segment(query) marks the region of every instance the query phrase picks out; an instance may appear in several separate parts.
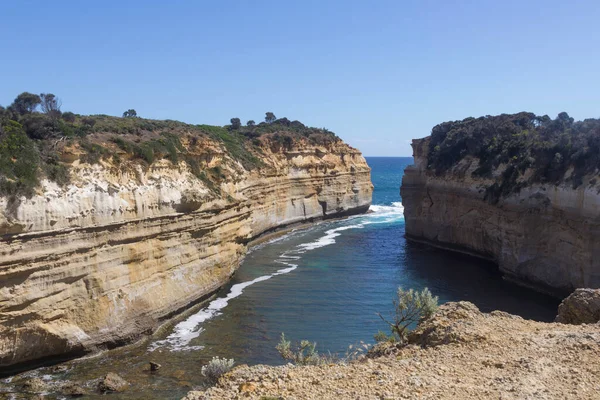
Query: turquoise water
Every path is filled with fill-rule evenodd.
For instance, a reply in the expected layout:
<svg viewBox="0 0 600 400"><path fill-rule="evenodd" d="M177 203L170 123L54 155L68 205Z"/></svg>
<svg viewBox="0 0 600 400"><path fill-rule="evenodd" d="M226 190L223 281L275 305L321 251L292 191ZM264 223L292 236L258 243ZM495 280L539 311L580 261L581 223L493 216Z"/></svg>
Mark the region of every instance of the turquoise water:
<svg viewBox="0 0 600 400"><path fill-rule="evenodd" d="M556 312L556 302L548 297L535 294L503 281L493 265L480 260L406 242L404 238L404 223L399 188L404 168L412 163L412 158L368 158L374 186L372 213L343 220L323 223L306 230L295 232L252 251L247 257L228 288L223 290L223 295L236 296L226 304L218 300L211 311L201 312L183 324L167 341L155 344L158 350L190 348L238 360L243 363L280 363L279 355L274 348L282 331L291 339L307 339L317 342L319 350L332 353L345 352L349 345L360 341L373 342L373 333L387 328L376 313L391 313L393 297L398 286L419 289L427 287L443 301L471 300L484 311L503 310L537 320L552 320Z"/></svg>
<svg viewBox="0 0 600 400"><path fill-rule="evenodd" d="M91 359L72 363L68 372L49 378L79 381L92 388L95 384L94 379L110 371L117 372L133 384L131 390L117 397L127 399L179 399L190 389L204 383L200 371L201 366L214 356L234 358L238 364L283 363L275 349L281 333L294 340L307 339L317 342L320 352L344 353L350 345L360 341L373 342L373 333L387 328L376 313L390 313L397 286L419 289L427 287L443 301L469 300L485 311L499 309L528 318L550 321L556 313L557 301L504 282L493 265L479 260L408 242L404 239L404 223L399 188L404 168L412 162L412 158L366 158L371 167L374 186L372 213L337 221L324 222L307 229L296 231L253 249L248 255L230 283L218 293L215 300L146 344L109 352ZM143 371L150 359L164 366L156 375ZM49 374L46 368L29 373L40 376Z"/></svg>

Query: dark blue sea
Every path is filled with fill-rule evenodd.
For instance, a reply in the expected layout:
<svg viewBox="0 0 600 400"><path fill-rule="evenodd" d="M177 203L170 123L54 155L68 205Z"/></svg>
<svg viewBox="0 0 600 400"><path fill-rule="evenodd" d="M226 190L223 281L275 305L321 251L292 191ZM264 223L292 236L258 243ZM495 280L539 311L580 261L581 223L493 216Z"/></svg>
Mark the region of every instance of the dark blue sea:
<svg viewBox="0 0 600 400"><path fill-rule="evenodd" d="M255 248L249 253L230 284L218 293L216 299L154 338L146 345L109 352L93 359L77 363L63 378L78 380L90 380L109 371L117 371L136 387L125 398L180 398L190 387L203 383L199 368L214 356L233 358L238 363L283 363L275 349L282 332L291 340L306 339L316 341L320 352L345 353L350 345L362 341L373 344L373 334L388 329L376 313L389 314L393 308L392 302L398 287L421 289L427 286L442 302L464 300L473 302L483 311L502 310L531 319L550 321L555 315L558 301L504 282L493 264L477 259L407 242L404 237L403 207L399 191L404 168L412 163L412 158L366 158L372 170L374 188L372 213L337 221L324 222L303 230L298 230ZM140 373L150 359L164 365L159 374Z"/></svg>

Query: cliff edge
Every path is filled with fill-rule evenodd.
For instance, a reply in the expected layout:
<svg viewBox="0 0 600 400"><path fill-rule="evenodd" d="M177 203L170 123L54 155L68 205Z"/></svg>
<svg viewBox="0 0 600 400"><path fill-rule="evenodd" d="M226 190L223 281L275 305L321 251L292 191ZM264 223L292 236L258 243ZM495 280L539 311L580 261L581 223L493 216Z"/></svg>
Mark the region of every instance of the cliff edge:
<svg viewBox="0 0 600 400"><path fill-rule="evenodd" d="M600 332L598 324L568 325L530 321L499 311L481 313L473 303L459 302L443 304L430 320L423 322L409 337L409 344L398 349L391 345L387 355L360 359L354 362L313 366L238 366L221 378L216 386L205 391L190 392L184 400L206 400L247 398L256 399L278 398L291 399L542 399L600 399Z"/></svg>
<svg viewBox="0 0 600 400"><path fill-rule="evenodd" d="M507 279L543 291L562 296L580 287L599 288L600 282L600 119L575 122L563 112L555 120L527 113L446 122L433 128L431 136L413 141L414 165L406 168L401 187L407 238L451 250L464 252L494 261Z"/></svg>
<svg viewBox="0 0 600 400"><path fill-rule="evenodd" d="M174 122L100 116L80 117L69 123L57 122L47 137L37 138L26 122L33 114L24 114L18 123L10 120L0 132L0 150L14 153L2 167L0 179L0 369L5 371L50 357L72 356L125 343L155 329L160 321L204 298L227 282L244 256L249 242L263 233L289 225L368 211L371 199L370 169L360 153L329 132L284 119L247 128L188 125ZM18 156L27 150L33 167L24 171L25 162Z"/></svg>

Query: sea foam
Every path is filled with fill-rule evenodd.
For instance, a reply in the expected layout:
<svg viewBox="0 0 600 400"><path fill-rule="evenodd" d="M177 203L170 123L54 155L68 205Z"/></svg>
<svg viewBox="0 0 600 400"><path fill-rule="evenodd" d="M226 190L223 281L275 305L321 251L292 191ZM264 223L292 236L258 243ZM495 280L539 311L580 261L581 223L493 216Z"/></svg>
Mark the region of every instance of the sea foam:
<svg viewBox="0 0 600 400"><path fill-rule="evenodd" d="M300 260L303 253L336 243L335 238L341 235L343 231L354 229L361 229L370 224L391 223L403 218L403 212L404 208L400 202L395 202L390 205L371 205L369 214L351 217L352 225L343 226L325 231L325 235L315 241L298 245L295 249L289 250L281 254L274 262L288 266L286 268L280 269L271 274L258 277L250 281L236 284L231 287L227 296L215 299L206 307L175 326L172 333L166 339L154 342L149 346L149 352L161 347L168 347L171 351L192 350L199 350L204 346L189 346L190 342L201 334L203 330L200 324L220 314L222 310L228 305L229 301L241 295L244 289L256 283L268 280L275 276L286 274L291 272L297 268L299 264L293 264L288 260ZM290 234L272 240L267 243L272 243L283 240L297 232L291 232Z"/></svg>

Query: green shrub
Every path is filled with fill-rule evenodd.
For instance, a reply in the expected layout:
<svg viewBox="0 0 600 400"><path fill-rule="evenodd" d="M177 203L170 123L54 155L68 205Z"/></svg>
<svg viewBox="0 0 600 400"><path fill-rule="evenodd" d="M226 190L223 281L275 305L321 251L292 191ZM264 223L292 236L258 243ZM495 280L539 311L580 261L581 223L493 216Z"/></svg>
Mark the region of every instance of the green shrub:
<svg viewBox="0 0 600 400"><path fill-rule="evenodd" d="M81 119L82 124L91 128L92 127L93 127L96 125L97 121L95 118L89 117L85 117Z"/></svg>
<svg viewBox="0 0 600 400"><path fill-rule="evenodd" d="M221 359L218 357L213 357L213 359L206 365L201 368L201 374L207 378L213 384L217 382L220 377L224 374L228 372L232 369L235 362L233 359Z"/></svg>
<svg viewBox="0 0 600 400"><path fill-rule="evenodd" d="M48 179L57 183L58 185L63 187L70 183L70 176L68 168L64 165L58 162L46 162L44 165L44 170Z"/></svg>
<svg viewBox="0 0 600 400"><path fill-rule="evenodd" d="M43 139L47 139L55 134L57 130L54 122L51 118L44 114L35 113L31 113L22 116L20 120L26 133L30 138L39 140Z"/></svg>
<svg viewBox="0 0 600 400"><path fill-rule="evenodd" d="M99 163L100 159L107 158L113 154L106 148L100 145L90 142L85 138L79 140L79 143L81 148L86 152L84 156L82 156L82 161L90 164L94 164Z"/></svg>
<svg viewBox="0 0 600 400"><path fill-rule="evenodd" d="M600 119L588 119L576 122L565 113L560 113L554 121L547 116L537 116L532 113L523 112L516 114L506 114L447 122L437 125L432 129L429 147L428 166L433 173L441 176L466 157L471 156L479 159L479 167L473 172L473 176L495 179L494 183L487 188L486 195L489 202L496 203L501 197L519 191L522 186L519 182L527 169L531 168L534 174L524 184L534 182L559 184L565 180L565 174L572 166L574 170L569 178L574 188L583 184L583 176L594 173L600 166ZM506 164L509 172L497 178L493 178L492 172L502 164Z"/></svg>
<svg viewBox="0 0 600 400"><path fill-rule="evenodd" d="M70 112L67 111L67 112L62 113L62 119L67 122L71 123L75 122L76 118L76 116L74 113Z"/></svg>
<svg viewBox="0 0 600 400"><path fill-rule="evenodd" d="M0 193L11 195L24 195L29 196L33 194L34 188L39 184L39 178L38 174L40 161L39 154L32 140L28 138L21 124L14 121L8 121L3 127L0 136Z"/></svg>
<svg viewBox="0 0 600 400"><path fill-rule="evenodd" d="M304 340L292 347L292 343L285 338L285 334L282 332L280 340L276 348L282 358L298 365L318 365L326 362L326 358L320 356L316 349L316 342L311 342Z"/></svg>
<svg viewBox="0 0 600 400"><path fill-rule="evenodd" d="M200 125L201 129L205 130L213 138L223 143L227 151L233 160L239 161L246 170L252 170L261 166L261 161L248 149L253 144L244 135L239 133L236 131L229 131L223 128L204 125Z"/></svg>
<svg viewBox="0 0 600 400"><path fill-rule="evenodd" d="M396 340L400 342L405 342L410 327L415 325L424 320L429 319L438 307L438 296L434 297L427 287L420 291L416 291L413 289L405 290L399 287L396 292L397 297L394 301L394 312L390 321L379 314L380 318L389 325L391 331L392 339L388 337L384 338L384 333L380 332L376 336L379 341L384 340Z"/></svg>

